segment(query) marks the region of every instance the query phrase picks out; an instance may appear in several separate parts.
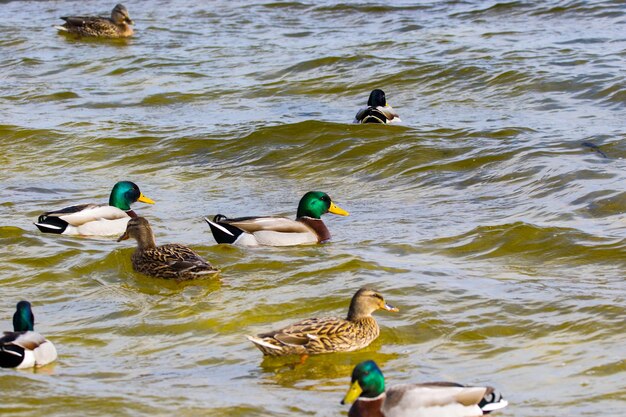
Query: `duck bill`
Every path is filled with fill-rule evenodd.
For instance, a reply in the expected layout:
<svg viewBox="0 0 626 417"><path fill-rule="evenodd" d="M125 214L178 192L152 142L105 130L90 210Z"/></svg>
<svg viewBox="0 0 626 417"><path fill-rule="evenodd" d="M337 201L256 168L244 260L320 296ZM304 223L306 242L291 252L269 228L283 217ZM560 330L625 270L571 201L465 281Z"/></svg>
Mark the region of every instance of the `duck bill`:
<svg viewBox="0 0 626 417"><path fill-rule="evenodd" d="M126 17L125 22L130 25L134 25L134 21L129 18L127 18Z"/></svg>
<svg viewBox="0 0 626 417"><path fill-rule="evenodd" d="M331 202L330 208L329 208L328 212L335 214L344 216L348 216L349 214L350 213L346 211Z"/></svg>
<svg viewBox="0 0 626 417"><path fill-rule="evenodd" d="M350 404L356 401L361 394L362 393L362 389L360 385L359 384L358 379L351 384L351 385L348 391L345 396L341 402L341 404Z"/></svg>
<svg viewBox="0 0 626 417"><path fill-rule="evenodd" d="M141 193L137 201L149 204L155 204L155 202L151 199L147 197Z"/></svg>
<svg viewBox="0 0 626 417"><path fill-rule="evenodd" d="M124 234L120 236L117 240L117 242L121 242L120 241L129 239L129 235L128 232L125 232Z"/></svg>
<svg viewBox="0 0 626 417"><path fill-rule="evenodd" d="M388 304L384 304L384 309L391 312L399 312L399 309L395 307Z"/></svg>

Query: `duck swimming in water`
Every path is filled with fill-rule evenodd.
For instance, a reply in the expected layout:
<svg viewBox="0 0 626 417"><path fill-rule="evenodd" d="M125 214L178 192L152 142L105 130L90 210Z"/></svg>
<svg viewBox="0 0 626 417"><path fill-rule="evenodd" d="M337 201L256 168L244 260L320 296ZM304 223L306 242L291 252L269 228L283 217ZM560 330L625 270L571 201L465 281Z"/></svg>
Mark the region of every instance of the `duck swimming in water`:
<svg viewBox="0 0 626 417"><path fill-rule="evenodd" d="M354 119L353 123L359 123L363 124L370 123L386 124L393 123L397 123L401 122L399 116L391 106L387 103L384 91L380 89L375 89L370 94L368 101L367 106L359 110Z"/></svg>
<svg viewBox="0 0 626 417"><path fill-rule="evenodd" d="M380 330L376 320L372 317L372 313L380 309L398 313L398 309L386 303L382 295L377 291L367 288L360 288L352 298L348 313L346 318L330 317L306 319L278 330L247 337L265 356L281 356L294 354L303 355L337 352L347 352L364 348L377 338Z"/></svg>
<svg viewBox="0 0 626 417"><path fill-rule="evenodd" d="M374 361L368 360L358 364L354 369L352 374L351 387L341 403L346 404L353 403L348 413L348 417L477 417L505 407L509 404L494 388L486 386L482 387L466 386L451 382L438 382L414 384L407 384L392 386L385 389L385 381L382 372Z"/></svg>
<svg viewBox="0 0 626 417"><path fill-rule="evenodd" d="M211 220L205 218L217 243L226 243L244 246L285 246L321 243L330 239L331 235L321 218L322 214L329 213L345 216L350 214L336 205L327 194L319 191L312 191L305 194L300 200L295 220L282 217L259 217L253 216L237 218L231 218L218 214Z"/></svg>
<svg viewBox="0 0 626 417"><path fill-rule="evenodd" d="M41 232L48 233L89 236L102 236L121 235L126 229L126 225L130 218L138 216L130 208L131 204L138 201L150 204L154 204L153 200L143 195L135 183L128 181L122 181L115 184L111 192L108 205L86 204L76 205L53 211L47 212L39 216L38 220L35 224Z"/></svg>
<svg viewBox="0 0 626 417"><path fill-rule="evenodd" d="M130 18L128 11L125 6L121 4L117 4L113 9L111 13L111 17L85 16L66 16L60 18L66 22L60 26L55 26L60 32L65 33L88 37L111 38L126 38L134 34L132 27L134 23Z"/></svg>
<svg viewBox="0 0 626 417"><path fill-rule="evenodd" d="M13 317L13 332L5 332L0 339L0 367L7 368L16 368L20 369L43 366L56 360L57 356L57 352L53 344L38 333L34 331L34 316L32 312L31 305L28 301L21 301L17 303L16 310Z"/></svg>
<svg viewBox="0 0 626 417"><path fill-rule="evenodd" d="M216 275L219 271L190 248L181 244L168 244L156 246L154 235L148 220L142 217L137 217L129 220L124 234L118 238L118 242L126 239L133 238L137 241L137 248L131 257L132 264L134 270L149 276L182 281Z"/></svg>

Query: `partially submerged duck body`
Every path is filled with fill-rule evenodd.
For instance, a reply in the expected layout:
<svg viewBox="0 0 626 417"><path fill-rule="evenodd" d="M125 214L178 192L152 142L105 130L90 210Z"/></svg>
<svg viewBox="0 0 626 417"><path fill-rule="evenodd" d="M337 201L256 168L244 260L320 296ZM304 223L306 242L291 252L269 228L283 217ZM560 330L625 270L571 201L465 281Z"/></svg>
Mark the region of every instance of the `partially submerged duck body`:
<svg viewBox="0 0 626 417"><path fill-rule="evenodd" d="M68 235L95 236L118 236L126 231L126 225L131 218L136 216L129 206L138 201L154 205L154 201L142 194L137 185L129 181L121 181L114 186L111 192L108 205L86 204L72 206L57 210L47 212L39 216L38 220L35 224L41 232Z"/></svg>
<svg viewBox="0 0 626 417"><path fill-rule="evenodd" d="M0 367L22 369L43 366L52 362L57 359L57 351L53 344L40 334L34 331L34 316L32 312L31 306L28 301L21 301L17 304L13 319L14 332L4 332L2 337L0 337Z"/></svg>
<svg viewBox="0 0 626 417"><path fill-rule="evenodd" d="M397 123L401 122L400 118L396 111L387 103L384 91L379 89L375 89L370 94L368 101L367 106L360 109L357 113L353 122L354 123L369 124L367 123L384 124Z"/></svg>
<svg viewBox="0 0 626 417"><path fill-rule="evenodd" d="M61 17L65 22L63 25L55 27L61 32L87 37L110 38L125 38L133 35L133 30L131 26L135 23L130 19L128 11L125 6L121 4L117 4L112 11L110 18L106 17L92 16L69 16Z"/></svg>
<svg viewBox="0 0 626 417"><path fill-rule="evenodd" d="M381 294L372 289L362 288L352 298L347 318L328 317L307 319L293 324L279 330L246 337L266 356L303 355L358 350L367 346L379 336L379 327L376 321L371 315L376 310L382 309L396 313L399 309L386 304Z"/></svg>
<svg viewBox="0 0 626 417"><path fill-rule="evenodd" d="M353 371L351 386L341 403L347 404L353 403L349 411L348 417L477 417L505 407L509 404L493 387L484 387L466 386L452 382L438 382L415 384L408 384L392 386L385 389L385 382L382 372L374 361L369 360L356 365Z"/></svg>
<svg viewBox="0 0 626 417"><path fill-rule="evenodd" d="M133 238L137 241L137 248L131 256L131 260L134 270L143 274L154 277L170 279L181 281L205 277L217 274L218 270L187 246L179 244L169 244L156 246L154 235L147 219L139 216L130 220L124 233L117 241Z"/></svg>
<svg viewBox="0 0 626 417"><path fill-rule="evenodd" d="M321 218L324 213L330 213L347 216L348 212L335 205L326 193L316 191L312 191L305 194L300 201L296 218L295 220L282 217L276 217L252 216L236 218L229 218L218 214L211 220L205 218L217 243L225 243L243 246L286 246L322 243L329 240L331 235Z"/></svg>

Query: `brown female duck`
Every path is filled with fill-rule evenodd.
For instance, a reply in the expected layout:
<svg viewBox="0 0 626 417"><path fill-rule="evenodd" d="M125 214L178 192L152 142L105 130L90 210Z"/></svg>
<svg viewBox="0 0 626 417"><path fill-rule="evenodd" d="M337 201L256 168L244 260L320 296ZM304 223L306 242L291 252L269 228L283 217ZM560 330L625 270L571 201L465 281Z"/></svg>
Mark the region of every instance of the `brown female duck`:
<svg viewBox="0 0 626 417"><path fill-rule="evenodd" d="M117 241L133 238L137 240L138 246L131 259L134 270L149 276L171 279L182 281L215 274L219 271L188 247L180 244L169 244L156 246L154 235L147 219L139 216L128 221L126 232Z"/></svg>
<svg viewBox="0 0 626 417"><path fill-rule="evenodd" d="M383 296L377 291L366 288L361 288L356 292L351 301L347 318L328 317L307 319L296 323L279 330L247 337L258 348L267 356L280 356L294 354L303 355L357 350L367 346L379 336L379 327L376 321L371 315L374 311L381 309L396 312L400 310L385 303Z"/></svg>
<svg viewBox="0 0 626 417"><path fill-rule="evenodd" d="M112 10L110 18L106 17L90 16L72 16L60 17L67 22L60 26L55 26L59 31L86 37L113 38L124 38L133 35L133 30L131 26L135 23L130 19L128 11L125 6L121 4L117 4Z"/></svg>

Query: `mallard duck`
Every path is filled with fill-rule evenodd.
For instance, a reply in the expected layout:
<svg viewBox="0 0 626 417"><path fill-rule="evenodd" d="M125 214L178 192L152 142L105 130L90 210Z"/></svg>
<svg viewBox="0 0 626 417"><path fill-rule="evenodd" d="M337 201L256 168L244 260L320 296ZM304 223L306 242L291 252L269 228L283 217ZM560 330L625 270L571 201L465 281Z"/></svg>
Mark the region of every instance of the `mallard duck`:
<svg viewBox="0 0 626 417"><path fill-rule="evenodd" d="M398 309L385 303L383 296L377 291L366 288L360 288L351 300L347 318L328 317L307 319L278 330L253 336L245 336L267 356L280 356L294 354L304 355L345 351L352 351L364 348L379 336L379 327L376 321L371 315L375 310L382 309L393 312L398 312Z"/></svg>
<svg viewBox="0 0 626 417"><path fill-rule="evenodd" d="M56 360L57 356L57 352L53 344L38 333L34 331L34 316L32 312L31 305L28 301L21 301L17 303L16 310L13 316L13 332L5 332L0 339L0 367L7 368L17 368L19 369L43 366Z"/></svg>
<svg viewBox="0 0 626 417"><path fill-rule="evenodd" d="M357 113L353 122L354 123L374 123L385 124L401 122L399 116L393 108L387 103L384 91L380 89L375 89L370 94L368 101L367 106L360 109Z"/></svg>
<svg viewBox="0 0 626 417"><path fill-rule="evenodd" d="M61 17L66 23L60 26L55 26L55 28L62 32L89 37L112 38L124 38L133 35L133 30L131 26L135 23L130 19L128 11L125 6L121 4L117 4L113 9L111 13L111 17L85 16L73 16Z"/></svg>
<svg viewBox="0 0 626 417"><path fill-rule="evenodd" d="M135 271L154 277L173 279L180 281L203 277L207 275L214 275L219 271L188 247L180 244L169 244L156 246L154 235L147 219L140 216L129 220L124 234L118 238L118 242L131 238L136 239L138 247L131 257L132 264Z"/></svg>
<svg viewBox="0 0 626 417"><path fill-rule="evenodd" d="M472 417L479 416L509 405L493 387L476 387L447 382L439 382L391 386L385 390L385 382L382 372L374 361L368 360L357 365L353 370L351 386L341 403L346 404L355 403L351 406L348 417Z"/></svg>
<svg viewBox="0 0 626 417"><path fill-rule="evenodd" d="M126 223L136 215L130 208L131 204L138 201L154 205L154 201L142 194L137 185L129 181L121 181L114 186L111 192L108 205L85 204L72 206L59 210L47 212L39 216L38 220L35 224L42 232L59 234L93 236L102 236L121 235L126 229Z"/></svg>
<svg viewBox="0 0 626 417"><path fill-rule="evenodd" d="M296 219L292 220L282 217L258 217L254 216L228 219L225 215L217 214L212 221L205 218L217 243L226 243L244 246L256 246L260 245L273 246L286 246L327 242L331 237L330 233L321 218L322 214L329 213L348 216L348 212L335 205L327 194L319 191L312 191L307 193L300 199Z"/></svg>

